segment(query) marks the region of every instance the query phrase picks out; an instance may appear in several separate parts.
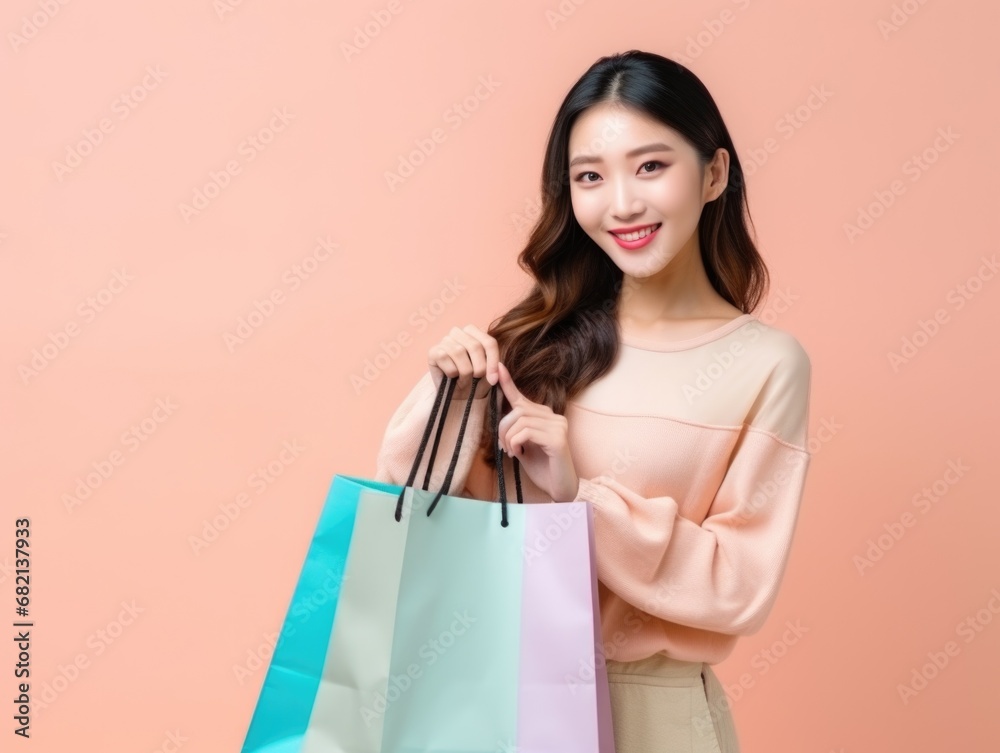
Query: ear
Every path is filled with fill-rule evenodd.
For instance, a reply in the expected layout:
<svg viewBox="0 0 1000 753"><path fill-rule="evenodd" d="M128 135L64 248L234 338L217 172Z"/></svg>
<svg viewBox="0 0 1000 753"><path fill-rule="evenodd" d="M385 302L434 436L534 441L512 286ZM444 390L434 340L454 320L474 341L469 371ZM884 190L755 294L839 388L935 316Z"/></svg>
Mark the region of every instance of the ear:
<svg viewBox="0 0 1000 753"><path fill-rule="evenodd" d="M729 154L725 148L719 147L710 163L705 168L704 192L703 196L706 203L714 200L723 194L727 187L730 163Z"/></svg>

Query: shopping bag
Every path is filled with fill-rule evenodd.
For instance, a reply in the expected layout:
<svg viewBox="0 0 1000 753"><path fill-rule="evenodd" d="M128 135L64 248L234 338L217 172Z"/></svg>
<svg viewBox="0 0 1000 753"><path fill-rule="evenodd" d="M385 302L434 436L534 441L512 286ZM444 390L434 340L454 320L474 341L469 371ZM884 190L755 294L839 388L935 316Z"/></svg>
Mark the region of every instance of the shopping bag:
<svg viewBox="0 0 1000 753"><path fill-rule="evenodd" d="M404 487L341 474L334 476L270 662L242 748L243 753L425 753L432 751L455 753L614 753L610 705L600 632L592 512L589 502L507 505L501 450L496 439L498 385L490 388L490 414L498 472L499 504L448 495L478 379L474 380L446 478L436 494L428 489L432 465L457 379L442 379L411 473ZM412 485L448 384L423 486ZM518 460L513 459L518 503L522 503Z"/></svg>

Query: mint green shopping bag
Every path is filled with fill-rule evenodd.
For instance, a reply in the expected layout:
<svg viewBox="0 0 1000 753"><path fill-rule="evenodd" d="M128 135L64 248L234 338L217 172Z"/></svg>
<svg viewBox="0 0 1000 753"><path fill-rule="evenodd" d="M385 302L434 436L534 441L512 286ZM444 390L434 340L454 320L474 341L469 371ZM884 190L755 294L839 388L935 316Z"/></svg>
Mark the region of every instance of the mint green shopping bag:
<svg viewBox="0 0 1000 753"><path fill-rule="evenodd" d="M242 749L244 753L307 753L339 751L361 753L540 751L547 753L614 753L609 700L601 651L591 508L584 502L508 506L499 446L497 442L499 505L446 494L455 469L476 385L472 386L443 488L435 493L427 489L446 414L457 379L442 381L408 481L404 487L341 474L334 477L276 646ZM443 407L422 488L412 486L443 399ZM496 435L498 387L490 392L490 420ZM316 608L316 594L328 591L331 577L338 583L334 595ZM518 461L513 459L518 502L522 502Z"/></svg>

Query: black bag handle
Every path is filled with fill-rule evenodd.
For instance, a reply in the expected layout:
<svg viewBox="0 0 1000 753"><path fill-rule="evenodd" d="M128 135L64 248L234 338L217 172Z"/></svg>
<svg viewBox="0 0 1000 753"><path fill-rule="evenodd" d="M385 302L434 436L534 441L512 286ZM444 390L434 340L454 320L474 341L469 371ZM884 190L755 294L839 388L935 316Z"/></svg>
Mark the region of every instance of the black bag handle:
<svg viewBox="0 0 1000 753"><path fill-rule="evenodd" d="M440 382L430 416L421 439L414 463L404 487L412 486L439 409L441 414L428 462L422 488L426 491L429 485L431 473L453 393L458 383L458 377L445 377ZM503 467L503 454L498 439L498 419L497 398L503 399L499 383L492 386L488 395L490 402L490 422L498 473L498 494L501 507L501 526L508 527L506 490ZM442 496L448 492L459 457L467 423L480 377L474 377L464 411L451 461L441 488L426 511L429 516ZM517 503L522 505L523 499L518 458L512 457L516 489ZM399 495L395 511L395 521L401 521L405 487Z"/></svg>

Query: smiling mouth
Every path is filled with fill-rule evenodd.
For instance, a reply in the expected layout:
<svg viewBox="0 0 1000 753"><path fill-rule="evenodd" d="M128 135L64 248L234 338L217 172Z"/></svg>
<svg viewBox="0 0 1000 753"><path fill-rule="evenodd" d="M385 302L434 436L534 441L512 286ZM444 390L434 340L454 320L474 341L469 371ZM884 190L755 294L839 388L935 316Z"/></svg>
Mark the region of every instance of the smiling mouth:
<svg viewBox="0 0 1000 753"><path fill-rule="evenodd" d="M626 233L617 233L610 231L613 236L625 241L633 241L638 240L649 235L660 227L662 223L658 223L644 227L639 230Z"/></svg>

